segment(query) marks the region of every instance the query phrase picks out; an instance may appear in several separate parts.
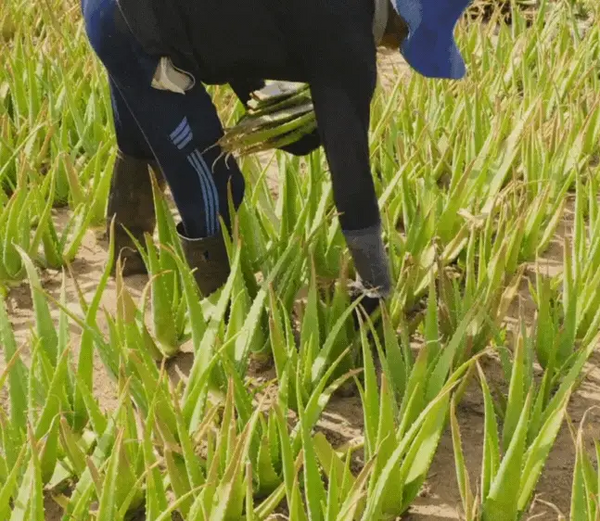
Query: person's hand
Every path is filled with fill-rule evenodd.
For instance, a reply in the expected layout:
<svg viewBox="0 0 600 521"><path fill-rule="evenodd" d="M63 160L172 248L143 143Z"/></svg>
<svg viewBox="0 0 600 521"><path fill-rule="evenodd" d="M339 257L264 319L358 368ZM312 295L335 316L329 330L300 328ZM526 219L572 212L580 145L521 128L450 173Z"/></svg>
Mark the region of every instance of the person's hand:
<svg viewBox="0 0 600 521"><path fill-rule="evenodd" d="M321 139L317 128L310 133L303 136L295 142L276 148L296 156L304 156L309 154L321 146ZM274 98L278 96L285 96L296 92L300 89L304 88L304 85L300 83L281 81L272 81L267 84L263 84L261 88L255 90L254 94L267 97Z"/></svg>
<svg viewBox="0 0 600 521"><path fill-rule="evenodd" d="M314 131L302 137L297 141L285 146L279 148L279 149L296 156L304 156L309 154L321 146L320 137L317 128Z"/></svg>

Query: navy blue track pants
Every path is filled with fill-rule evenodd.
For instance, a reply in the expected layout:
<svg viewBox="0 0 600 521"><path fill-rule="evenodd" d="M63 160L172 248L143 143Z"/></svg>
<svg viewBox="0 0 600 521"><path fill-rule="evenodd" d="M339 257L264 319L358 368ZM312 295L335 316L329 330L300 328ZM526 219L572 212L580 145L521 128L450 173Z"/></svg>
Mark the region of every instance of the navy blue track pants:
<svg viewBox="0 0 600 521"><path fill-rule="evenodd" d="M244 177L233 159L219 158L222 150L214 145L224 132L215 107L201 82L196 81L193 87L184 94L155 89L151 84L159 59L146 54L125 24L116 24L118 8L116 0L81 0L86 30L91 46L108 73L117 143L121 151L127 155L158 163L178 208L186 234L189 238L201 238L219 233L219 215L229 226L228 193L230 185L234 206L238 207L244 196Z"/></svg>

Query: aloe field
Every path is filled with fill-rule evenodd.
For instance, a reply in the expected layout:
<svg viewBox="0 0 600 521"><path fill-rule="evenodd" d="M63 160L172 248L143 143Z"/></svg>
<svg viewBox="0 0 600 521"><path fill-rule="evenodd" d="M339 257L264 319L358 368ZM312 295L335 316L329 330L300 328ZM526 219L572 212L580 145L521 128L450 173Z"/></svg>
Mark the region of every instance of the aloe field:
<svg viewBox="0 0 600 521"><path fill-rule="evenodd" d="M167 194L154 190L158 227L140 246L150 275L125 278L111 275L114 242L104 223L116 146L106 77L85 36L76 0L0 0L0 520L370 521L399 519L512 521L524 519L598 521L600 517L600 3L596 0L475 1L456 31L469 76L457 83L425 79L409 70L399 55L382 54L380 80L372 108L370 151L396 290L375 317L367 317L349 300L346 285L354 270L335 213L323 150L301 159L278 152L250 154L239 159L249 188L226 241L233 272L223 290L202 300L177 242L175 207ZM244 110L226 86L209 89L225 125L232 126Z"/></svg>

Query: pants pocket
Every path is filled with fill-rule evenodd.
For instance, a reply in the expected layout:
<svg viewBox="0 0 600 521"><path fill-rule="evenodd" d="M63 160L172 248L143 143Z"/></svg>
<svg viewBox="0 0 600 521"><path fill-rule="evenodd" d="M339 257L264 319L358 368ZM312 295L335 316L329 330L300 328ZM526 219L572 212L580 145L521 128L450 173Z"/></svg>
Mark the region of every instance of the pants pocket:
<svg viewBox="0 0 600 521"><path fill-rule="evenodd" d="M170 58L166 57L162 57L159 62L152 80L152 87L159 90L163 90L181 94L185 94L185 92L191 90L195 84L195 79L193 75L174 66Z"/></svg>

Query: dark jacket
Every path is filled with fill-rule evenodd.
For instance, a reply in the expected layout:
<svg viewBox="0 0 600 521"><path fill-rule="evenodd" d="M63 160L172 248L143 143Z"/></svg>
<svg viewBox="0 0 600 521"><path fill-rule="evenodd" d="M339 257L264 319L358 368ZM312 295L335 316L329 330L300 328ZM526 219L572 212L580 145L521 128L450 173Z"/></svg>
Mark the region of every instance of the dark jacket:
<svg viewBox="0 0 600 521"><path fill-rule="evenodd" d="M208 84L230 84L240 97L262 79L297 81L310 83L320 137L329 163L334 189L334 196L343 229L360 229L379 223L379 214L370 167L368 144L370 105L376 81L376 50L372 31L374 0L119 0L120 7L131 29L148 53L158 56L171 56L177 66L193 71L202 82Z"/></svg>

